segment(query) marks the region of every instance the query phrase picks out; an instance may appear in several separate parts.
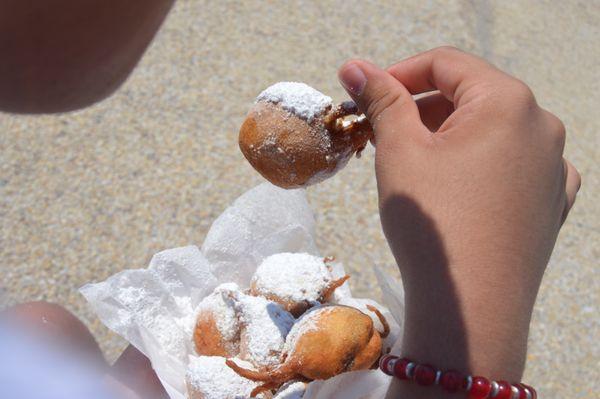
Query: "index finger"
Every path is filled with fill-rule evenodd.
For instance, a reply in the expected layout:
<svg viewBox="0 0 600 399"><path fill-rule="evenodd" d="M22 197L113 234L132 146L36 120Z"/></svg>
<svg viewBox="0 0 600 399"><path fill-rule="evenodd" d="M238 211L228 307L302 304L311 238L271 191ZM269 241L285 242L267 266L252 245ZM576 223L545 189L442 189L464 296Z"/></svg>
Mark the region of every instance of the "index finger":
<svg viewBox="0 0 600 399"><path fill-rule="evenodd" d="M498 75L503 73L481 58L461 51L451 47L440 47L416 55L391 66L387 70L390 74L400 81L413 95L435 90L439 90L448 100L458 106L467 89L479 82L484 82L492 75Z"/></svg>

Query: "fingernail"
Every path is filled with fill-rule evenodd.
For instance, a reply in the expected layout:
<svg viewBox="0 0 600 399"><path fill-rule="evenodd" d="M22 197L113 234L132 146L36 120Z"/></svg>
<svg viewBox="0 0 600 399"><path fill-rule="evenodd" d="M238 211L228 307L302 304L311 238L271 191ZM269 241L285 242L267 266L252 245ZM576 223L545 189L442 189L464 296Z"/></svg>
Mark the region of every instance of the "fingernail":
<svg viewBox="0 0 600 399"><path fill-rule="evenodd" d="M340 71L339 77L340 81L345 88L352 94L357 96L361 95L367 82L367 78L361 69L355 64L349 64Z"/></svg>

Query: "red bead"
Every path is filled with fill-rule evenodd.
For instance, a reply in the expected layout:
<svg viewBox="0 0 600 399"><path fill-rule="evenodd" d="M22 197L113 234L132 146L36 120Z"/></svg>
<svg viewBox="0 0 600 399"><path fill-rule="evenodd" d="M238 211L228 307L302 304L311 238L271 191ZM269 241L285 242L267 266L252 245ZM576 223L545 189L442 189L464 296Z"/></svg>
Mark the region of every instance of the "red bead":
<svg viewBox="0 0 600 399"><path fill-rule="evenodd" d="M404 358L397 360L394 366L393 374L399 379L404 380L408 379L406 372L407 367L409 363L411 363L412 362L408 359Z"/></svg>
<svg viewBox="0 0 600 399"><path fill-rule="evenodd" d="M497 382L498 386L498 390L496 395L493 399L511 399L512 393L511 389L511 385L508 382L504 381L499 381Z"/></svg>
<svg viewBox="0 0 600 399"><path fill-rule="evenodd" d="M488 397L491 391L491 385L490 381L483 377L473 377L472 385L468 393L468 399L484 399Z"/></svg>
<svg viewBox="0 0 600 399"><path fill-rule="evenodd" d="M461 373L456 371L450 370L443 373L440 380L440 384L446 392L452 393L457 392L461 387L464 377Z"/></svg>
<svg viewBox="0 0 600 399"><path fill-rule="evenodd" d="M483 377L478 376L474 377L470 376L465 376L458 371L450 370L444 372L438 371L432 366L427 364L417 364L406 358L401 358L391 355L385 355L380 358L379 367L384 373L402 380L415 380L416 383L423 386L440 385L445 392L454 393L460 390L466 391L468 398L469 399L537 399L537 392L531 387L522 383L511 384L506 381L493 382ZM489 396L493 394L493 398Z"/></svg>
<svg viewBox="0 0 600 399"><path fill-rule="evenodd" d="M522 384L516 383L518 384L513 384L517 389L519 393L518 399L527 399L527 393L524 386Z"/></svg>
<svg viewBox="0 0 600 399"><path fill-rule="evenodd" d="M398 357L391 355L385 355L381 358L379 368L386 374L392 376L394 371L389 369L390 363L393 359L398 359Z"/></svg>
<svg viewBox="0 0 600 399"><path fill-rule="evenodd" d="M436 377L436 370L432 366L424 364L418 364L415 369L415 379L418 384L424 386L428 386L434 384Z"/></svg>
<svg viewBox="0 0 600 399"><path fill-rule="evenodd" d="M537 399L537 393L535 389L528 385L524 384L521 384L529 390L532 399Z"/></svg>

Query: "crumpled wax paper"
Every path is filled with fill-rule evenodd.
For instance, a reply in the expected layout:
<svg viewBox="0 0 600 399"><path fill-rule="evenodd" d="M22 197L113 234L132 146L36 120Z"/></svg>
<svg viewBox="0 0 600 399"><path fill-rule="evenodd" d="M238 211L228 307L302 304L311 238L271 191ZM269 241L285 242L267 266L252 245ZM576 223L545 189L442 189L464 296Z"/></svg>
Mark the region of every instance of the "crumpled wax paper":
<svg viewBox="0 0 600 399"><path fill-rule="evenodd" d="M106 281L84 285L80 290L104 324L127 340L148 357L171 399L183 399L187 398L185 376L189 356L194 355L192 339L196 307L218 284L232 281L243 287L248 287L253 273L264 258L275 253L288 252L306 252L320 257L315 240L315 221L303 190L284 190L264 182L241 196L214 221L201 248L194 245L162 251L154 255L146 269L125 270L110 277ZM324 381L316 381L309 384L304 399L344 398L348 399L383 398L391 378L376 370L345 373ZM384 296L385 307L371 300L353 298L347 283L336 290L333 301L359 308L372 315L364 306L368 303L376 305L386 317L393 331L384 342L386 348L394 345L401 334L404 309L403 291L398 283L377 269L376 273ZM345 274L342 264L334 262L334 275L341 276ZM379 321L374 318L376 328L381 329Z"/></svg>

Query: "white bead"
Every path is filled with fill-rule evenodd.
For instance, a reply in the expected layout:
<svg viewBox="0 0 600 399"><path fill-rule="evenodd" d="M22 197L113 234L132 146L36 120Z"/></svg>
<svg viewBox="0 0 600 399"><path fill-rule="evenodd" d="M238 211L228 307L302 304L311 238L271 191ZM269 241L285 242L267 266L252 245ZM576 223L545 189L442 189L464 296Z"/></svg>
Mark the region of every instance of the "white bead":
<svg viewBox="0 0 600 399"><path fill-rule="evenodd" d="M532 394L528 388L523 386L524 389L526 394L526 399L532 399Z"/></svg>
<svg viewBox="0 0 600 399"><path fill-rule="evenodd" d="M467 383L466 390L467 392L471 389L473 381L472 376L467 376Z"/></svg>
<svg viewBox="0 0 600 399"><path fill-rule="evenodd" d="M399 360L397 359L393 359L389 361L387 365L388 372L393 375L395 363Z"/></svg>
<svg viewBox="0 0 600 399"><path fill-rule="evenodd" d="M511 399L519 399L519 391L516 387L511 385L511 390L512 394Z"/></svg>
<svg viewBox="0 0 600 399"><path fill-rule="evenodd" d="M383 355L385 356L382 356L379 362L379 367L383 369L382 367L384 363L385 360L387 359L388 355Z"/></svg>
<svg viewBox="0 0 600 399"><path fill-rule="evenodd" d="M499 389L499 386L497 382L493 381L491 383L491 391L489 395L490 398L494 398L497 394Z"/></svg>
<svg viewBox="0 0 600 399"><path fill-rule="evenodd" d="M410 379L414 378L413 377L412 371L413 372L416 365L415 363L411 362L406 366L406 370L405 373L408 378Z"/></svg>
<svg viewBox="0 0 600 399"><path fill-rule="evenodd" d="M436 372L435 385L439 385L441 378L442 374L441 370L439 370Z"/></svg>

